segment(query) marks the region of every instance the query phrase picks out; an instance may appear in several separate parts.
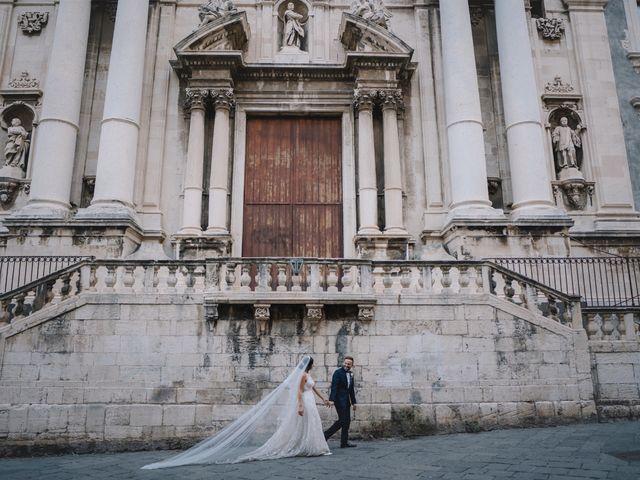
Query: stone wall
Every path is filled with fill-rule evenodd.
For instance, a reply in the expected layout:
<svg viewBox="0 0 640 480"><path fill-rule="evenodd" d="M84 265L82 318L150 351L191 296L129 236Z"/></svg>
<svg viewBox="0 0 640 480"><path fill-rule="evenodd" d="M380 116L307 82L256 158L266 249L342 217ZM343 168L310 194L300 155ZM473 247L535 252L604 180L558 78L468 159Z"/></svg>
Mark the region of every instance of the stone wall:
<svg viewBox="0 0 640 480"><path fill-rule="evenodd" d="M5 328L0 338L2 369L0 373L0 435L3 454L69 449L82 450L162 447L185 445L207 435L234 418L282 381L304 352L315 357L314 375L325 392L332 372L346 353L355 356L355 375L359 407L352 430L356 436L377 436L486 429L500 427L593 419L595 408L586 335L489 295L433 295L403 304L390 300L377 304L374 321L358 321L356 306L327 306L323 321L304 320L303 306L273 306L269 332L259 335L250 306L220 306L220 318L214 325L204 322L201 295L130 295L86 293L55 306L55 313L40 311ZM321 407L323 422L326 426L336 414Z"/></svg>
<svg viewBox="0 0 640 480"><path fill-rule="evenodd" d="M637 342L622 342L591 341L591 347L594 376L595 397L597 401L599 418L604 419L630 418L635 419L640 418L640 353Z"/></svg>

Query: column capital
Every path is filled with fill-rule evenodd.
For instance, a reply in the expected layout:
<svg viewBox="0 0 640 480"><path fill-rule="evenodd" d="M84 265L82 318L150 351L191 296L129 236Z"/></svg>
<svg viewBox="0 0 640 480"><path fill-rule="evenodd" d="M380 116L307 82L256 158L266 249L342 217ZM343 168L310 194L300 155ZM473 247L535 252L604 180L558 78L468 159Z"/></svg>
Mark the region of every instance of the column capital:
<svg viewBox="0 0 640 480"><path fill-rule="evenodd" d="M185 91L186 96L185 101L185 107L187 110L198 109L205 109L205 103L209 96L209 89L193 88L186 88Z"/></svg>
<svg viewBox="0 0 640 480"><path fill-rule="evenodd" d="M383 110L388 109L392 109L396 111L401 111L404 107L404 101L402 91L399 89L386 89L384 90L379 90L377 93L378 100Z"/></svg>
<svg viewBox="0 0 640 480"><path fill-rule="evenodd" d="M375 101L377 96L377 92L372 89L355 89L354 92L354 106L357 111L372 111L374 106Z"/></svg>
<svg viewBox="0 0 640 480"><path fill-rule="evenodd" d="M209 91L209 95L214 106L216 110L219 109L223 109L230 110L234 108L235 104L235 96L233 88L224 88L222 89L212 89Z"/></svg>

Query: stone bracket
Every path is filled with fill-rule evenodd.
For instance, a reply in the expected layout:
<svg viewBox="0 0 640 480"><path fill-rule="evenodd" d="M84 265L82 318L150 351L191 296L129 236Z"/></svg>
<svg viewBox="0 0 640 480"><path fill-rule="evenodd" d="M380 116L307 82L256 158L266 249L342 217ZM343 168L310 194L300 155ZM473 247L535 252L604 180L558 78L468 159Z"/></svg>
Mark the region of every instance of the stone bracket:
<svg viewBox="0 0 640 480"><path fill-rule="evenodd" d="M558 197L562 197L564 205L568 208L576 210L584 210L588 203L593 206L594 182L589 182L583 179L575 178L577 179L569 179L561 181L552 181L554 199L558 205Z"/></svg>
<svg viewBox="0 0 640 480"><path fill-rule="evenodd" d="M253 305L254 311L254 318L256 322L256 333L259 335L265 335L270 333L271 319L271 313L270 309L271 305L264 303L257 303Z"/></svg>

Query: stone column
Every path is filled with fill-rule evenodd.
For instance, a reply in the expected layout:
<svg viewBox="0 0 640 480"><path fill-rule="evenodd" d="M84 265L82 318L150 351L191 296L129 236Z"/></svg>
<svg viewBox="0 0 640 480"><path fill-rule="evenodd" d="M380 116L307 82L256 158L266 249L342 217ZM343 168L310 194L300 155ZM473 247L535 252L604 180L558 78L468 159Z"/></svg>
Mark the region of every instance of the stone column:
<svg viewBox="0 0 640 480"><path fill-rule="evenodd" d="M442 45L443 71L445 90L445 104L451 185L451 201L449 219L458 218L476 218L501 216L501 212L491 208L488 191L482 118L468 0L449 0L440 2Z"/></svg>
<svg viewBox="0 0 640 480"><path fill-rule="evenodd" d="M234 94L232 89L211 90L212 98L214 102L215 111L209 191L209 209L207 234L214 235L228 235L227 221L228 211L228 186L230 147L230 111L234 103Z"/></svg>
<svg viewBox="0 0 640 480"><path fill-rule="evenodd" d="M125 0L118 3L109 69L99 147L94 198L90 208L91 216L122 217L132 217L134 179L135 179L140 116L144 69L149 0Z"/></svg>
<svg viewBox="0 0 640 480"><path fill-rule="evenodd" d="M546 159L543 133L538 102L539 96L536 81L528 27L524 3L520 0L495 0L495 11L503 101L514 202L511 217L515 220L522 220L553 216L566 218L566 214L556 208L553 199L551 186L550 169Z"/></svg>
<svg viewBox="0 0 640 480"><path fill-rule="evenodd" d="M66 216L70 207L70 195L81 102L91 9L91 2L84 0L61 0L58 9L52 47L48 60L48 70L46 78L41 120L38 127L37 141L34 150L30 199L28 205L19 212L18 216L36 216L41 218Z"/></svg>
<svg viewBox="0 0 640 480"><path fill-rule="evenodd" d="M356 90L355 95L355 107L358 112L358 169L360 226L358 231L358 235L371 235L380 234L378 223L376 167L375 163L373 121L374 91Z"/></svg>
<svg viewBox="0 0 640 480"><path fill-rule="evenodd" d="M384 167L385 233L392 235L407 235L403 221L402 172L400 156L400 148L397 115L403 101L401 90L380 91L383 114Z"/></svg>
<svg viewBox="0 0 640 480"><path fill-rule="evenodd" d="M187 161L184 183L183 214L182 226L178 233L180 235L196 236L202 233L201 227L203 171L205 135L205 101L208 96L208 91L199 89L188 89L186 93L187 99L186 103L190 110L190 122L188 142Z"/></svg>

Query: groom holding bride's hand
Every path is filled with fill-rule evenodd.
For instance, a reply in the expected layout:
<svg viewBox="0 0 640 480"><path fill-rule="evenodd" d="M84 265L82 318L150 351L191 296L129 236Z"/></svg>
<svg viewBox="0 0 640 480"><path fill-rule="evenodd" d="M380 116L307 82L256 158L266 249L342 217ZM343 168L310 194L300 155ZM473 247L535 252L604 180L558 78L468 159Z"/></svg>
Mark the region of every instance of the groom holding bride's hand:
<svg viewBox="0 0 640 480"><path fill-rule="evenodd" d="M351 420L350 407L352 407L355 414L356 406L356 402L354 384L352 369L354 362L353 357L346 356L343 362L343 366L335 371L333 375L329 400L329 405L334 405L338 414L338 420L328 429L324 433L325 439L329 438L341 428L341 448L352 447L357 446L348 442L348 434Z"/></svg>

